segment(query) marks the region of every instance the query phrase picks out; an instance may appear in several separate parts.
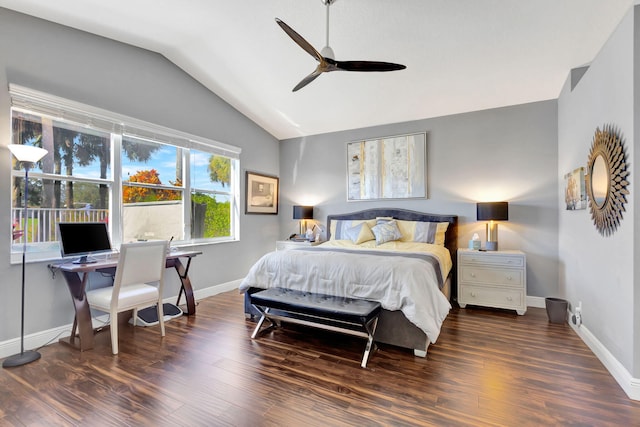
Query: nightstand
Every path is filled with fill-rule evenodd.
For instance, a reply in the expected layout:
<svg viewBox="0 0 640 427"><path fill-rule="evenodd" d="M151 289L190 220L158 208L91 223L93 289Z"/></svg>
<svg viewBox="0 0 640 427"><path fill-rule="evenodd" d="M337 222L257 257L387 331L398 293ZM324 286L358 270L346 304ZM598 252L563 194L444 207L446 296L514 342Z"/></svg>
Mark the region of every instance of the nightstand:
<svg viewBox="0 0 640 427"><path fill-rule="evenodd" d="M524 253L517 250L495 251L477 251L466 249L459 249L457 254L458 262L458 303L462 309L468 304L473 305L516 310L519 315L524 315L526 311L526 257Z"/></svg>
<svg viewBox="0 0 640 427"><path fill-rule="evenodd" d="M292 240L281 240L276 242L276 251L286 250L304 247L309 247L317 245L323 242L298 241Z"/></svg>

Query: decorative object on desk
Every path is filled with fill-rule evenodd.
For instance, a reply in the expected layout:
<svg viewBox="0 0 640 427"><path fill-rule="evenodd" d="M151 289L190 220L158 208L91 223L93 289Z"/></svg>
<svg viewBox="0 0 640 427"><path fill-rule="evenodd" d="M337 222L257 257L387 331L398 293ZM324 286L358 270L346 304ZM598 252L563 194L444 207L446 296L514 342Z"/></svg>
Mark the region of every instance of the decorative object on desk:
<svg viewBox="0 0 640 427"><path fill-rule="evenodd" d="M21 350L19 354L12 355L4 360L2 368L21 366L32 362L38 360L41 356L39 352L31 350L24 351L24 324L25 302L25 279L26 251L28 236L26 232L28 223L28 191L29 179L28 174L31 167L48 153L48 150L33 146L18 144L9 144L8 147L15 158L21 163L25 170L24 189L24 205L23 230L22 269L21 300L21 325L20 340ZM15 239L15 230L13 235Z"/></svg>
<svg viewBox="0 0 640 427"><path fill-rule="evenodd" d="M474 233L471 240L469 242L469 249L474 250L479 250L481 247L481 241L478 234L476 233Z"/></svg>
<svg viewBox="0 0 640 427"><path fill-rule="evenodd" d="M247 171L245 179L245 214L278 214L279 183L279 178L274 176L265 175Z"/></svg>
<svg viewBox="0 0 640 427"><path fill-rule="evenodd" d="M585 167L580 167L564 175L565 181L565 196L566 210L577 210L586 209L587 201L585 183Z"/></svg>
<svg viewBox="0 0 640 427"><path fill-rule="evenodd" d="M347 181L348 201L386 199L427 198L426 167L426 133L395 136L347 143Z"/></svg>
<svg viewBox="0 0 640 427"><path fill-rule="evenodd" d="M508 202L485 202L483 203L477 203L477 220L482 220L489 221L486 225L486 240L487 238L485 249L488 251L498 251L498 225L496 221L504 221L508 220Z"/></svg>
<svg viewBox="0 0 640 427"><path fill-rule="evenodd" d="M305 236L307 231L307 226L306 219L313 219L313 206L293 205L293 219L300 220L300 235Z"/></svg>
<svg viewBox="0 0 640 427"><path fill-rule="evenodd" d="M592 219L599 233L604 236L612 235L620 224L625 207L626 197L629 193L627 189L629 172L627 168L625 148L622 136L612 125L605 125L603 130L596 129L589 155L587 166L586 185L588 197L588 203Z"/></svg>

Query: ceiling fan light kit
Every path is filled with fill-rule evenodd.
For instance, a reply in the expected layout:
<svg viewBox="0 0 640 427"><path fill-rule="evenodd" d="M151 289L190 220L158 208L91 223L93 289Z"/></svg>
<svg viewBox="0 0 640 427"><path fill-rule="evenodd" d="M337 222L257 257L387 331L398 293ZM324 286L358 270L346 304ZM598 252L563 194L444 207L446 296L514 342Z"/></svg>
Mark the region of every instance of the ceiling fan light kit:
<svg viewBox="0 0 640 427"><path fill-rule="evenodd" d="M405 69L405 65L393 63L377 61L341 61L335 60L335 55L333 50L329 44L329 12L331 4L335 3L338 0L321 0L326 7L326 46L319 52L300 35L283 21L275 17L277 23L289 37L314 58L318 63L317 67L312 73L307 76L294 87L293 92L297 91L310 83L314 80L321 74L325 72L338 71L381 72L400 70Z"/></svg>

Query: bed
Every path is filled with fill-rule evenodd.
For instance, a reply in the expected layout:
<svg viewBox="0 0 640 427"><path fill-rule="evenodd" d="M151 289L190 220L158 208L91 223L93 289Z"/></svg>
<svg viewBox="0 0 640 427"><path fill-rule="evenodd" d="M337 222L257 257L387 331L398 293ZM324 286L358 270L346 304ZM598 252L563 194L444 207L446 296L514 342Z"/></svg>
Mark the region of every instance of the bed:
<svg viewBox="0 0 640 427"><path fill-rule="evenodd" d="M416 356L426 357L428 345L436 342L443 322L451 307L450 301L456 288L455 265L457 245L457 216L424 213L410 210L385 208L365 210L351 213L327 216L327 241L317 246L269 253L256 262L240 285L240 291L248 294L271 287L283 287L333 295L354 297L379 301L383 305L375 335L375 341L414 350ZM245 297L245 314L250 318L260 315ZM396 237L385 237L383 233L395 228Z"/></svg>

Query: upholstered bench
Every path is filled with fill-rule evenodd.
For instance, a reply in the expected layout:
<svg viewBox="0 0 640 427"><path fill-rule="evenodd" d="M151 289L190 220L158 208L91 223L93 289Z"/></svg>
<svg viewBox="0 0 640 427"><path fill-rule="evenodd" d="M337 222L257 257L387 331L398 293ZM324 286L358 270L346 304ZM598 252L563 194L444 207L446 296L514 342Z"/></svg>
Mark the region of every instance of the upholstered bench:
<svg viewBox="0 0 640 427"><path fill-rule="evenodd" d="M276 321L282 321L305 325L367 338L367 342L361 364L365 368L373 345L373 339L381 306L379 302L313 293L281 288L270 288L253 293L249 297L251 303L262 315L251 337L253 340L257 337L265 320L269 320L271 325L268 329L277 325Z"/></svg>

